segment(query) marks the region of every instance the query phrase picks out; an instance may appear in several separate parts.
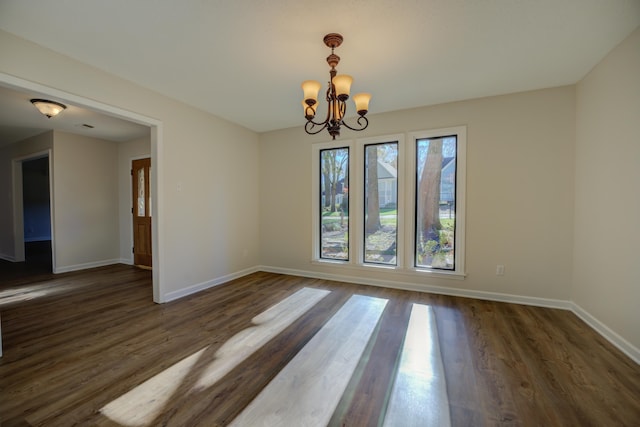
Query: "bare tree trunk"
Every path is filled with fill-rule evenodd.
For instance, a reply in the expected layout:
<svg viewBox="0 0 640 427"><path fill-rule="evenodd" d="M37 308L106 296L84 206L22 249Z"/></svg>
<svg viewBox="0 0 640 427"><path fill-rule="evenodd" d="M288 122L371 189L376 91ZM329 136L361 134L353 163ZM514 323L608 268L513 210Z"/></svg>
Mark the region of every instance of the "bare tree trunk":
<svg viewBox="0 0 640 427"><path fill-rule="evenodd" d="M329 193L330 195L331 180L330 175L326 169L323 173L324 184L323 189L324 193L323 208L329 208L330 206L330 198Z"/></svg>
<svg viewBox="0 0 640 427"><path fill-rule="evenodd" d="M442 138L437 139L433 139L429 141L428 153L426 157L420 180L419 197L419 212L422 213L419 224L421 226L420 233L423 237L424 241L431 240L438 240L438 231L442 228L439 217L440 192L442 161L443 157L442 152Z"/></svg>
<svg viewBox="0 0 640 427"><path fill-rule="evenodd" d="M379 203L378 181L377 166L378 168L377 154L377 146L371 146L366 149L367 153L367 182L366 186L367 204L366 211L367 215L366 219L365 230L366 234L372 234L381 229Z"/></svg>
<svg viewBox="0 0 640 427"><path fill-rule="evenodd" d="M335 179L331 182L330 191L330 211L331 213L336 212L336 199L337 185L336 178L333 178Z"/></svg>

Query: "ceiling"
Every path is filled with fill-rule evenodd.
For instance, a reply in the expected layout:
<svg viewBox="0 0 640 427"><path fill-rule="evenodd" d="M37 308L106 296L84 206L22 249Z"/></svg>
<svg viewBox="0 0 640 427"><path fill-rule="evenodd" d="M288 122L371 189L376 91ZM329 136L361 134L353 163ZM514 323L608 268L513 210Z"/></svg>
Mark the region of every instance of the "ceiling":
<svg viewBox="0 0 640 427"><path fill-rule="evenodd" d="M133 140L149 135L150 131L148 127L86 109L71 105L57 116L50 119L43 115L31 104L30 100L39 95L17 91L0 86L0 147L34 136L53 129L117 142Z"/></svg>
<svg viewBox="0 0 640 427"><path fill-rule="evenodd" d="M342 58L337 71L354 76L353 92L372 92L371 114L414 107L576 83L614 47L640 25L640 0L327 0L320 2L293 0L84 0L44 1L2 0L0 7L0 28L43 46L259 132L303 125L301 81L311 79L327 82L329 69L324 59L330 52L321 40L327 32L340 32L345 42L335 51ZM71 107L56 119L56 127L66 115L72 127L98 117L86 117L87 112ZM5 116L19 96L3 90L0 94L0 127L8 126ZM17 112L7 122L39 129L55 123L34 115L37 124Z"/></svg>

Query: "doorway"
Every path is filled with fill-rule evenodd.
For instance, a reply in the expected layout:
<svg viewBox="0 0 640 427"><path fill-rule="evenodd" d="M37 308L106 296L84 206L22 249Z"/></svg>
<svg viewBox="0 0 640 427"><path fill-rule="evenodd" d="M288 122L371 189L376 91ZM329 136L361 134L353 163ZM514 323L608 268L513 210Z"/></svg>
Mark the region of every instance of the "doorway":
<svg viewBox="0 0 640 427"><path fill-rule="evenodd" d="M162 167L161 154L163 150L163 123L159 120L111 105L102 103L80 95L76 95L0 72L0 86L29 93L36 97L53 97L65 102L95 111L148 126L151 132L151 157L154 161L154 168L150 177L150 185L154 192L153 209L156 220L152 227L153 242L153 255L156 259L154 266L152 278L153 288L153 301L159 303L166 302L166 293L162 266L164 256L163 252L158 250L158 243L161 239L162 230L158 226L158 219L163 213L162 204L158 195L163 193L157 190L162 174ZM14 247L15 259L24 259L22 246ZM55 243L55 230L52 230L52 240L54 247L52 256L54 269L56 264ZM21 214L17 219L14 214L14 221L22 221ZM22 228L13 231L22 235Z"/></svg>
<svg viewBox="0 0 640 427"><path fill-rule="evenodd" d="M51 221L50 175L49 166L49 155L33 158L22 161L22 188L24 247L26 269L37 272L52 272L52 244Z"/></svg>

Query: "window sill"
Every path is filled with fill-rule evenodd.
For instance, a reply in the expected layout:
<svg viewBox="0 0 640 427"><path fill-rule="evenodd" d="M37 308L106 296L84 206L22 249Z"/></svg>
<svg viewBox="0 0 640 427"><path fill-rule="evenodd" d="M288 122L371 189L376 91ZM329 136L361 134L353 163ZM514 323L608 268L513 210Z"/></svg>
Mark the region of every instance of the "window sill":
<svg viewBox="0 0 640 427"><path fill-rule="evenodd" d="M326 267L337 267L341 269L356 271L368 271L377 270L394 274L400 274L406 276L424 278L428 277L455 280L465 280L466 274L461 272L438 270L422 268L394 266L375 264L358 264L347 261L315 259L310 264Z"/></svg>

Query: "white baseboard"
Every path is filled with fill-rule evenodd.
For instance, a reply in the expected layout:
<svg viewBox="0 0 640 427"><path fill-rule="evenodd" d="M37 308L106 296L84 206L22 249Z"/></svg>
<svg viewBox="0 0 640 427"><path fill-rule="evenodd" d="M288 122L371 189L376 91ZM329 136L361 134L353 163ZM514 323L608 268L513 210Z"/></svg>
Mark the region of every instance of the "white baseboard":
<svg viewBox="0 0 640 427"><path fill-rule="evenodd" d="M3 254L0 253L0 259L7 260L5 261L15 262L15 257L11 255Z"/></svg>
<svg viewBox="0 0 640 427"><path fill-rule="evenodd" d="M87 269L99 267L116 264L120 263L120 259L113 259L109 260L104 260L86 263L66 266L54 266L53 271L56 274Z"/></svg>
<svg viewBox="0 0 640 427"><path fill-rule="evenodd" d="M260 271L259 267L254 267L243 270L234 273L197 284L179 290L166 293L161 298L162 303L168 302L193 294L215 286L217 286L238 278Z"/></svg>
<svg viewBox="0 0 640 427"><path fill-rule="evenodd" d="M119 261L120 264L131 265L133 265L133 259L129 258L120 258Z"/></svg>
<svg viewBox="0 0 640 427"><path fill-rule="evenodd" d="M628 356L636 363L640 365L640 350L607 326L605 324L589 313L576 303L572 303L572 310L576 315L593 329Z"/></svg>

